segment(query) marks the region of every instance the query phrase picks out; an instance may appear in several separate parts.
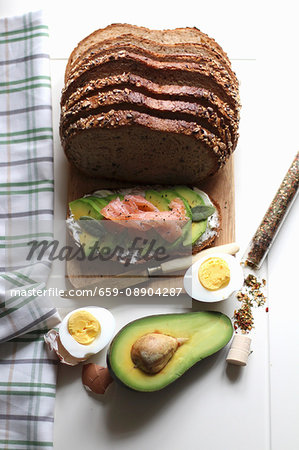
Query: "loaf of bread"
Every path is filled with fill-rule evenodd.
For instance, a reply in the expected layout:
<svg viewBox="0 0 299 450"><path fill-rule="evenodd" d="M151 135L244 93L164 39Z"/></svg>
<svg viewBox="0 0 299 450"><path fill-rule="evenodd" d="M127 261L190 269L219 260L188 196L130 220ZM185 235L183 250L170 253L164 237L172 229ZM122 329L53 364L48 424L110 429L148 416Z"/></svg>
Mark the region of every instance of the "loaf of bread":
<svg viewBox="0 0 299 450"><path fill-rule="evenodd" d="M79 43L70 56L65 73L65 86L62 93L60 132L62 144L68 160L88 176L113 178L139 183L178 183L195 184L215 173L223 166L237 145L240 107L238 82L226 54L216 42L196 28L184 28L158 31L125 24L114 24L96 31Z"/></svg>

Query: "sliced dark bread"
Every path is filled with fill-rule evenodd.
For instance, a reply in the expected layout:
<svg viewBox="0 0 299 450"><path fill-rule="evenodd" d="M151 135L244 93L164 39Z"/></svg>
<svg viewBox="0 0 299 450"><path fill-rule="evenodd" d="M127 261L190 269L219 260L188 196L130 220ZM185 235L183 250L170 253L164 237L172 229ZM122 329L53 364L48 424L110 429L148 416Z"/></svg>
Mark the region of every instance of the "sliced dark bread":
<svg viewBox="0 0 299 450"><path fill-rule="evenodd" d="M221 55L227 62L230 65L229 59L227 55L216 41L195 27L178 28L170 30L151 30L147 28L133 25L116 23L117 24L112 24L103 29L96 30L84 39L80 41L69 57L69 65L72 66L76 63L89 48L97 44L101 41L122 37L122 35L130 34L137 37L154 41L161 44L181 44L185 43L190 44L205 44L211 47Z"/></svg>
<svg viewBox="0 0 299 450"><path fill-rule="evenodd" d="M105 92L112 89L132 89L154 98L168 100L177 100L189 102L198 102L207 108L210 113L215 112L219 115L224 117L225 123L238 129L239 111L232 110L227 104L223 102L215 95L206 89L187 86L172 85L166 84L164 77L159 80L159 84L151 81L150 79L141 77L133 73L124 73L120 75L113 75L108 77L90 81L87 85L76 90L61 106L62 114L79 101L87 97L101 92Z"/></svg>
<svg viewBox="0 0 299 450"><path fill-rule="evenodd" d="M173 83L199 87L210 90L214 93L223 101L229 104L233 109L239 109L239 97L238 88L235 84L228 81L218 73L214 71L210 71L209 67L202 64L192 63L168 62L157 61L139 54L132 53L127 51L120 51L110 53L94 59L83 65L73 76L69 78L62 93L62 103L77 89L85 85L92 80L113 74L116 75L125 72L132 72L136 73L137 68L139 75L150 73L150 77L154 82L154 72L158 72Z"/></svg>
<svg viewBox="0 0 299 450"><path fill-rule="evenodd" d="M177 60L183 62L197 62L204 61L211 66L211 70L218 70L223 76L230 77L232 82L237 82L235 74L225 60L215 53L213 49L201 44L189 44L189 48L186 44L164 45L160 44L144 39L135 37L132 35L126 35L125 37L102 41L87 50L73 66L67 64L65 74L65 82L84 64L88 62L89 60L102 55L109 51L116 50L114 51L126 50L139 53L143 53L147 56L160 60L169 61ZM188 48L189 52L185 50Z"/></svg>
<svg viewBox="0 0 299 450"><path fill-rule="evenodd" d="M72 124L61 135L62 144L68 160L80 170L89 176L111 178L141 183L151 183L174 184L181 183L196 184L210 175L214 174L226 161L232 151L225 144L198 124L179 120L163 119L140 112L129 110L112 110L108 112L83 118Z"/></svg>
<svg viewBox="0 0 299 450"><path fill-rule="evenodd" d="M61 141L68 159L88 176L112 178L136 183L195 184L215 173L224 165L237 144L240 105L239 94L239 84L226 54L216 42L196 28L187 28L160 31L124 24L114 24L91 34L80 42L69 58L66 71L65 86L62 93L61 102L62 109L60 131Z"/></svg>
<svg viewBox="0 0 299 450"><path fill-rule="evenodd" d="M92 96L78 102L71 108L61 115L61 134L68 128L70 124L82 118L92 115L97 115L103 112L107 112L112 109L133 110L152 115L161 118L180 120L188 122L196 122L208 131L216 136L224 142L229 148L233 148L237 138L236 135L231 136L231 130L225 123L223 118L218 116L215 112L211 113L203 106L197 103L192 103L180 101L155 99L138 92L128 89L121 90L116 89Z"/></svg>

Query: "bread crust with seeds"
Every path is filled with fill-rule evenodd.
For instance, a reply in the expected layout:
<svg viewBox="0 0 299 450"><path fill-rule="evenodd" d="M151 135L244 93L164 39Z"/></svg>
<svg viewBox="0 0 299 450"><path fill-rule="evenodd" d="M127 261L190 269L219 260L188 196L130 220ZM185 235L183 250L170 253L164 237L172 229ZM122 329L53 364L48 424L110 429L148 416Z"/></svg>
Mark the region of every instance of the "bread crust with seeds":
<svg viewBox="0 0 299 450"><path fill-rule="evenodd" d="M62 94L62 103L78 88L95 79L113 74L120 74L128 71L136 73L134 69L138 68L140 73L158 72L166 78L171 79L177 84L182 84L192 86L203 87L212 91L223 101L227 103L233 108L239 109L239 97L238 88L233 84L229 82L216 71L210 71L209 67L201 64L193 63L188 63L156 61L141 54L137 54L124 50L109 53L97 58L91 60L87 63L82 65L78 71L71 77L69 77Z"/></svg>
<svg viewBox="0 0 299 450"><path fill-rule="evenodd" d="M211 113L204 107L201 104L170 100L158 100L137 92L127 89L122 90L114 89L114 90L92 96L78 102L61 115L61 134L72 123L81 118L98 114L109 109L131 109L146 113L153 114L157 117L163 117L176 120L181 119L187 121L198 123L211 133L217 136L230 148L235 149L236 139L236 135L232 136L229 128L225 123L222 117L219 117L215 112Z"/></svg>
<svg viewBox="0 0 299 450"><path fill-rule="evenodd" d="M184 86L168 84L162 77L159 83L155 83L151 79L142 77L133 73L124 73L120 75L112 75L108 77L92 80L84 86L77 89L74 93L69 96L65 102L61 104L61 111L64 113L79 101L89 96L93 95L113 89L133 89L138 92L157 98L168 100L177 100L191 102L199 102L211 112L215 111L226 120L226 123L232 126L236 129L238 128L239 112L231 109L227 104L223 102L215 95L203 88L198 88L190 86Z"/></svg>
<svg viewBox="0 0 299 450"><path fill-rule="evenodd" d="M79 42L72 52L69 58L69 63L72 67L81 58L82 54L92 46L101 41L115 38L116 37L120 38L123 35L129 34L146 39L152 40L161 44L200 44L204 43L211 47L225 59L228 65L230 65L230 61L227 55L219 44L212 38L195 27L191 28L189 27L164 30L152 30L145 27L121 23L114 23L102 29L96 30Z"/></svg>
<svg viewBox="0 0 299 450"><path fill-rule="evenodd" d="M226 161L232 151L221 140L196 123L155 117L147 114L131 110L112 110L108 112L82 118L70 125L61 135L61 139L64 150L69 161L89 176L111 178L139 183L154 183L169 184L186 183L195 185L207 177L215 173Z"/></svg>
<svg viewBox="0 0 299 450"><path fill-rule="evenodd" d="M157 60L166 61L172 61L192 63L203 63L209 65L211 69L217 71L231 83L238 83L236 76L229 65L223 59L217 58L212 49L208 48L201 44L196 47L196 44L190 45L190 52L186 50L187 45L181 45L177 44L173 45L158 44L154 42L131 35L124 39L119 38L112 40L102 41L85 51L78 62L71 67L67 64L65 72L65 82L77 72L83 64L87 63L92 59L97 58L108 52L126 50L135 53L140 53ZM192 54L191 49L194 49Z"/></svg>

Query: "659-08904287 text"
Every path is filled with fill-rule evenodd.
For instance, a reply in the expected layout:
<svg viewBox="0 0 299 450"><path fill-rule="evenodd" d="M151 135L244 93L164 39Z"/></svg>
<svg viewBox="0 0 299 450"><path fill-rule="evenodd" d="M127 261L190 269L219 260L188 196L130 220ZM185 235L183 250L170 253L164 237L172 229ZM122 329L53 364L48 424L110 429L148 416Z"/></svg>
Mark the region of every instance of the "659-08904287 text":
<svg viewBox="0 0 299 450"><path fill-rule="evenodd" d="M93 297L98 296L115 297L120 295L137 297L154 296L154 295L166 297L171 296L169 297L179 296L182 292L182 288L166 288L138 287L126 288L121 290L115 287L113 288L96 286L92 288L80 289L73 289L65 290L56 288L40 289L16 289L11 292L13 296L38 296L61 297Z"/></svg>

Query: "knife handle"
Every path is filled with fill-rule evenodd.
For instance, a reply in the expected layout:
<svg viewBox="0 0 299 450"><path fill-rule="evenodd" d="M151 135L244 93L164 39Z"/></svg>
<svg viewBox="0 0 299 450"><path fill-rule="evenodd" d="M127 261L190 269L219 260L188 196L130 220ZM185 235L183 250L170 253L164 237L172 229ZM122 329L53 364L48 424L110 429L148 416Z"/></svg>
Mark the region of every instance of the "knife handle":
<svg viewBox="0 0 299 450"><path fill-rule="evenodd" d="M197 254L191 257L191 255L182 258L178 258L161 264L161 270L163 274L166 274L183 270L185 270L190 267L190 266L201 258L206 255L212 254L216 252L220 252L229 254L233 255L237 253L240 248L238 244L234 242L235 243L231 243L209 248L203 250Z"/></svg>

